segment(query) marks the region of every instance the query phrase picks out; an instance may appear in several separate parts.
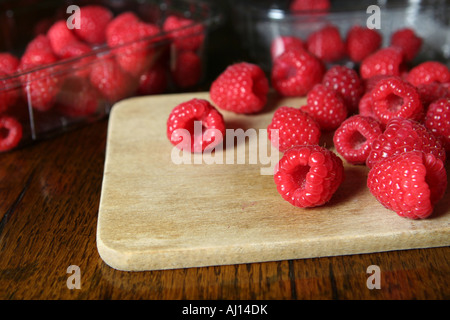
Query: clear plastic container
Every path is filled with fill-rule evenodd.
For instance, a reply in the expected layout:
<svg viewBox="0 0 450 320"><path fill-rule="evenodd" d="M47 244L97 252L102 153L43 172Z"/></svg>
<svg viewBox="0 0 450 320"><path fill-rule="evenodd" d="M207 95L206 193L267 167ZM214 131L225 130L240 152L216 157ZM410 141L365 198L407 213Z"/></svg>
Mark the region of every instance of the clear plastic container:
<svg viewBox="0 0 450 320"><path fill-rule="evenodd" d="M69 59L60 58L54 63L36 66L25 71L10 74L0 73L0 153L24 146L30 143L106 117L114 103L125 98L142 95L195 91L202 85L206 71L204 52L209 29L221 19L211 8L210 4L202 1L178 0L155 1L157 0L134 1L111 0L109 1L72 1L68 2L54 1L8 1L0 3L0 23L2 34L0 38L0 53L11 53L20 60L28 44L40 34L47 34L48 30L56 21L69 18L75 11L67 11L68 5L76 5L82 9L86 5L100 5L109 9L113 14L113 18L125 12L134 12L142 22L156 24L161 30L158 34L111 48L105 43L91 46L91 52ZM170 15L190 19L192 23L171 31L163 32L163 24ZM140 59L141 67L126 69L127 58L133 59L136 54ZM177 42L182 41L192 42L193 38L198 44L190 48L177 46ZM119 82L113 90L105 88L115 81ZM152 82L153 77L160 79Z"/></svg>
<svg viewBox="0 0 450 320"><path fill-rule="evenodd" d="M338 27L341 37L345 40L347 33L352 26L357 25L366 27L368 22L372 26L375 12L371 6L377 6L379 10L379 26L376 30L382 35L383 41L382 46L388 46L393 32L402 28L411 28L424 40L421 50L412 63L428 60L435 60L449 64L450 52L450 4L444 0L426 1L364 1L330 1L331 7L325 11L312 11L308 12L290 11L290 1L269 1L265 0L251 1L228 0L233 11L232 17L235 30L240 37L249 58L269 72L272 65L270 47L273 40L280 36L297 36L305 42L310 34L330 24ZM354 65L351 61L343 59L339 64Z"/></svg>

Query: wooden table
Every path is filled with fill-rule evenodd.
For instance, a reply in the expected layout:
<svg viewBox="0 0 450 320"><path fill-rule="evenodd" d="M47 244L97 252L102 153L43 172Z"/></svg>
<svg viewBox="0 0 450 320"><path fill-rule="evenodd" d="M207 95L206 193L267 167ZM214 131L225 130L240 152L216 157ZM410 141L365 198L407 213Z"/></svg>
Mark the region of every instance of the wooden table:
<svg viewBox="0 0 450 320"><path fill-rule="evenodd" d="M122 272L111 268L102 261L96 248L96 229L105 153L108 119L101 121L18 150L0 155L0 299L194 299L257 299L274 300L299 299L450 299L450 251L448 247L345 256L327 257L299 260L142 272ZM369 289L366 282L371 274L366 271L373 264L380 268L380 289ZM80 289L69 289L68 284L75 273L67 272L68 266L79 266Z"/></svg>

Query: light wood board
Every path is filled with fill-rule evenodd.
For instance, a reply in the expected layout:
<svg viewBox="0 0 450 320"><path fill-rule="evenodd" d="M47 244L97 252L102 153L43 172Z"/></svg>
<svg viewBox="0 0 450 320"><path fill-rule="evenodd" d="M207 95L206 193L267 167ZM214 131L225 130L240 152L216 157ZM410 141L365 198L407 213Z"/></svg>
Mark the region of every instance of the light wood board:
<svg viewBox="0 0 450 320"><path fill-rule="evenodd" d="M366 253L450 245L450 199L448 190L435 209L432 218L418 221L402 218L382 206L370 193L366 185L367 167L345 164L346 178L330 202L322 207L305 209L297 208L282 199L277 192L272 175L261 174L261 169L271 165L251 162L248 153L244 164L220 162L219 155L225 159L230 149L216 150L216 164L174 164L172 153L174 149L166 137L166 121L173 107L192 98L210 99L207 93L191 93L133 98L122 101L113 107L109 121L106 155L97 229L97 245L100 256L108 265L118 270L137 271L194 267L258 262ZM271 94L266 111L256 115L239 115L222 111L228 129L266 129L276 107L282 105L297 107L304 103L304 99L296 98L278 99ZM235 143L234 156L249 152L249 140L245 143ZM321 143L332 149L332 134L324 134Z"/></svg>

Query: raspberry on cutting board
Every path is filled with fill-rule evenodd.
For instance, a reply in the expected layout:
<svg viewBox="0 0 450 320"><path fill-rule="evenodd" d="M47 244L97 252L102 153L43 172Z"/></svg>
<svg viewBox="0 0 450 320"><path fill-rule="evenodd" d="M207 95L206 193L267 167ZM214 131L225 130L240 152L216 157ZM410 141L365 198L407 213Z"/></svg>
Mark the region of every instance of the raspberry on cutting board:
<svg viewBox="0 0 450 320"><path fill-rule="evenodd" d="M167 121L167 136L169 140L173 145L182 150L187 150L191 152L202 152L206 150L210 150L222 142L225 135L225 123L221 114L208 100L194 98L178 105L172 110ZM202 126L196 130L196 125Z"/></svg>
<svg viewBox="0 0 450 320"><path fill-rule="evenodd" d="M360 76L365 79L378 75L400 76L405 69L404 64L404 55L402 50L396 47L387 47L385 48L381 48L365 58L360 65Z"/></svg>
<svg viewBox="0 0 450 320"><path fill-rule="evenodd" d="M405 81L404 81L397 77L389 77L378 82L372 90L372 103L373 111L378 120L385 126L391 119L398 117L420 121L423 116L423 105L417 88Z"/></svg>
<svg viewBox="0 0 450 320"><path fill-rule="evenodd" d="M443 98L433 102L429 105L425 119L425 126L438 137L440 137L447 152L450 153L450 98Z"/></svg>
<svg viewBox="0 0 450 320"><path fill-rule="evenodd" d="M311 116L297 108L286 106L281 106L276 110L268 127L268 137L270 140L272 145L277 148L281 153L297 145L318 145L321 135L320 127ZM277 130L278 134L274 134L273 130Z"/></svg>
<svg viewBox="0 0 450 320"><path fill-rule="evenodd" d="M305 50L293 49L283 53L274 60L271 72L271 80L272 86L281 96L305 96L312 88L316 84L321 83L325 71L325 67L320 59L317 58Z"/></svg>
<svg viewBox="0 0 450 320"><path fill-rule="evenodd" d="M335 130L347 118L348 112L346 105L340 94L332 89L321 84L317 84L308 92L307 96L306 105L301 106L301 110L309 114L318 124L321 130L328 131Z"/></svg>
<svg viewBox="0 0 450 320"><path fill-rule="evenodd" d="M333 137L333 141L337 152L348 162L352 164L365 164L371 150L373 141L383 132L378 121L372 118L359 115L355 115L346 119L336 130Z"/></svg>
<svg viewBox="0 0 450 320"><path fill-rule="evenodd" d="M447 186L447 176L443 161L432 154L419 151L408 151L384 159L375 164L368 174L367 184L370 191L383 206L394 211L400 216L412 219L423 219L430 216L436 203L443 197Z"/></svg>
<svg viewBox="0 0 450 320"><path fill-rule="evenodd" d="M382 41L382 36L378 31L357 25L355 25L348 31L346 39L346 48L347 54L352 61L358 63L362 61L367 57L376 51L381 47Z"/></svg>
<svg viewBox="0 0 450 320"><path fill-rule="evenodd" d="M450 83L450 71L446 65L440 62L434 61L426 61L412 68L409 72L407 76L406 80L416 87L422 84L429 84L434 82L443 83Z"/></svg>
<svg viewBox="0 0 450 320"><path fill-rule="evenodd" d="M384 132L375 139L372 144L372 148L366 162L367 166L371 168L378 162L384 158L387 158L408 151L421 151L432 154L444 163L446 159L446 152L439 139L429 130L422 124L409 119L395 118L389 121Z"/></svg>
<svg viewBox="0 0 450 320"><path fill-rule="evenodd" d="M339 30L336 26L332 25L328 25L310 34L307 40L306 45L307 50L313 54L320 59L326 62L335 62L341 59L345 56L346 52L345 43L340 34Z"/></svg>
<svg viewBox="0 0 450 320"><path fill-rule="evenodd" d="M210 96L212 101L221 109L242 114L249 114L258 112L262 110L266 104L269 87L268 80L264 72L258 65L246 62L240 62L228 66L212 83L210 89Z"/></svg>
<svg viewBox="0 0 450 320"><path fill-rule="evenodd" d="M343 100L349 113L353 113L357 111L359 102L361 98L364 93L365 88L363 82L356 71L346 66L337 65L328 69L323 77L322 84L327 87L332 89L338 93L339 93Z"/></svg>
<svg viewBox="0 0 450 320"><path fill-rule="evenodd" d="M281 159L275 167L274 180L278 191L283 199L295 206L303 208L321 206L328 202L341 184L345 177L343 164L341 159L331 151L318 145L310 146L296 146L286 151Z"/></svg>

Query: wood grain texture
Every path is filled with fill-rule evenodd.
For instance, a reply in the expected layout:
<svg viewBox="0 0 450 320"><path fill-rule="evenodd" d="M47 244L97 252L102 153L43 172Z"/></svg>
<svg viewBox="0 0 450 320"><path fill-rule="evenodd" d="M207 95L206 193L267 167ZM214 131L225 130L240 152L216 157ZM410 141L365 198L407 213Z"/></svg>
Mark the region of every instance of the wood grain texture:
<svg viewBox="0 0 450 320"><path fill-rule="evenodd" d="M94 299L152 300L193 299L217 300L264 299L286 300L297 299L450 299L450 272L449 247L395 251L376 253L220 266L137 272L125 272L114 269L105 264L98 254L96 243L96 230L105 156L106 137L108 122L102 121L13 152L0 154L1 190L0 212L2 227L0 231L0 299L69 299L89 300ZM366 285L368 265L378 265L381 270L381 290L369 290ZM81 290L69 290L66 283L69 276L66 272L69 265L79 265L81 272Z"/></svg>
<svg viewBox="0 0 450 320"><path fill-rule="evenodd" d="M178 104L194 97L208 99L208 93L196 93L136 98L122 101L113 108L109 124L106 157L98 221L97 244L100 255L107 264L119 270L136 271L237 264L377 252L394 250L446 246L450 245L450 198L447 194L437 207L432 219L415 221L398 217L394 212L386 209L371 195L366 186L367 167L345 164L346 179L329 203L324 206L311 209L299 209L282 200L275 187L272 175L261 175L261 165L249 163L250 150L249 143L236 143L233 149L215 150L217 159L226 159L230 150L236 154L246 154L246 164L175 164L171 159L173 147L165 137L166 121L172 108ZM239 115L223 112L227 128L266 129L275 108L281 105L299 106L305 101L297 98L277 100L272 96L266 111L257 115ZM325 141L331 148L330 137L324 136Z"/></svg>

